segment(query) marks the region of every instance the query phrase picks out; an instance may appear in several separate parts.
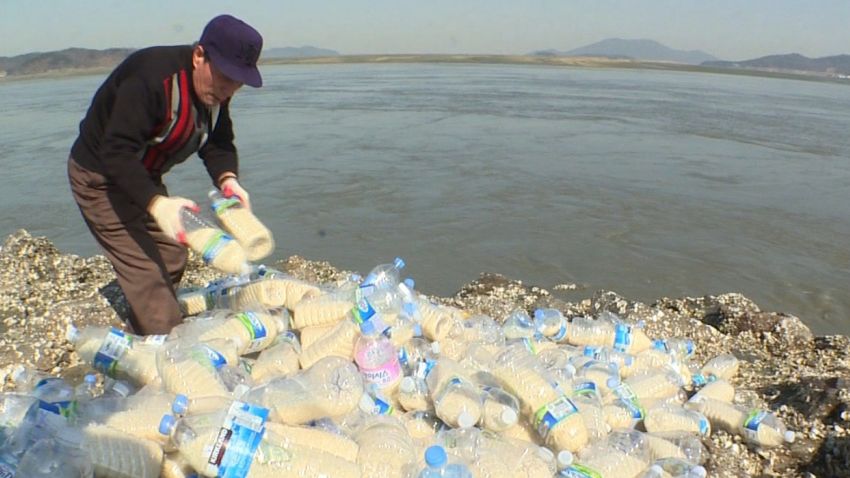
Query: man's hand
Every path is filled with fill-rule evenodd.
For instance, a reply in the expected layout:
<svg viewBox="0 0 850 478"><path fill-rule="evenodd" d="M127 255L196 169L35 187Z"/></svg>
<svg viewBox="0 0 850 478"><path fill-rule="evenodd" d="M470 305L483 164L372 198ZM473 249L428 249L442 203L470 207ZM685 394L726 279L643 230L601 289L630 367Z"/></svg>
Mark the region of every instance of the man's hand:
<svg viewBox="0 0 850 478"><path fill-rule="evenodd" d="M250 210L251 206L250 201L250 197L246 190L239 184L236 178L231 176L222 181L220 187L223 196L227 198L236 197L240 200L244 207Z"/></svg>
<svg viewBox="0 0 850 478"><path fill-rule="evenodd" d="M167 236L184 244L186 243L184 227L181 218L181 211L184 207L198 213L200 210L197 204L191 200L181 197L171 197L156 195L148 207L148 212L154 219L159 227Z"/></svg>

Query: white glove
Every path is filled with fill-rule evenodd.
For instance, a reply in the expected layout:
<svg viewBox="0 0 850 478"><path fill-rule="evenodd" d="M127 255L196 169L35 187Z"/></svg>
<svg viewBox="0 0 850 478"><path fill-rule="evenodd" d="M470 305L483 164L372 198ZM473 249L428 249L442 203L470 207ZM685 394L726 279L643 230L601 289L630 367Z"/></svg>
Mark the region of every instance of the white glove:
<svg viewBox="0 0 850 478"><path fill-rule="evenodd" d="M198 205L192 200L181 197L171 197L158 195L151 201L148 211L162 231L169 237L184 244L186 243L184 227L181 218L181 209L186 208L196 212L200 211Z"/></svg>
<svg viewBox="0 0 850 478"><path fill-rule="evenodd" d="M241 202L244 207L249 210L251 209L250 200L250 196L244 188L239 183L235 177L229 177L220 184L220 189L224 197L228 198L236 196Z"/></svg>

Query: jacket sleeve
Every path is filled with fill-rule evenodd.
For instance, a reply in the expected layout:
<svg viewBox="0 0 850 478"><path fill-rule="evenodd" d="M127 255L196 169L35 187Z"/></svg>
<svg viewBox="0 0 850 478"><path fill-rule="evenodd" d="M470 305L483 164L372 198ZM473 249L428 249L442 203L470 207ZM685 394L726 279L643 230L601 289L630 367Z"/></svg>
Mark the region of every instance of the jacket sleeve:
<svg viewBox="0 0 850 478"><path fill-rule="evenodd" d="M161 109L156 106L163 101L164 92L152 91L140 77L126 78L117 89L114 105L105 128L103 140L100 147L100 156L106 176L112 180L117 186L127 193L131 200L144 209L159 191L140 159L147 139L161 119L157 116Z"/></svg>
<svg viewBox="0 0 850 478"><path fill-rule="evenodd" d="M231 119L229 113L229 100L220 107L218 119L207 143L199 150L198 154L202 159L214 186L219 187L218 178L225 172L232 172L238 175L238 158L237 151L233 143L234 137Z"/></svg>

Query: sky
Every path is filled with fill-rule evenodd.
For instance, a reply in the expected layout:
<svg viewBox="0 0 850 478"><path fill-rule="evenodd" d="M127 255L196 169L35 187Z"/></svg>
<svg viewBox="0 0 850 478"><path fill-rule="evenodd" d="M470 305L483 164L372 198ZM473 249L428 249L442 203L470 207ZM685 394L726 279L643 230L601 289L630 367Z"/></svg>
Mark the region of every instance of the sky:
<svg viewBox="0 0 850 478"><path fill-rule="evenodd" d="M850 53L850 0L257 0L225 1L217 0L0 0L0 57L77 47L97 49L191 43L197 40L207 20L220 13L231 13L252 25L263 34L266 48L308 45L336 50L342 54L429 53L523 54L544 49L570 50L608 38L651 39L678 50L701 50L724 60L744 60L772 54L797 53L812 57Z"/></svg>

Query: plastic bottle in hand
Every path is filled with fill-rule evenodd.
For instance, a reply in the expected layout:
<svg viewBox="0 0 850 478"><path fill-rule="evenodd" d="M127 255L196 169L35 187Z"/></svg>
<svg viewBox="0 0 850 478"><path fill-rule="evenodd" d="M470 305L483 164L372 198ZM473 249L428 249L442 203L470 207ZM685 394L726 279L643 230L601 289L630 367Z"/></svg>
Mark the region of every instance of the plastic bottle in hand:
<svg viewBox="0 0 850 478"><path fill-rule="evenodd" d="M443 446L435 445L428 448L425 452L425 459L426 467L419 473L419 478L472 478L471 472L467 466L461 463L449 463L447 454Z"/></svg>
<svg viewBox="0 0 850 478"><path fill-rule="evenodd" d="M249 209L245 208L240 199L236 197L225 198L218 190L211 190L208 194L212 210L223 226L225 230L229 233L238 241L245 251L249 260L258 260L266 257L274 251L274 241L271 233Z"/></svg>
<svg viewBox="0 0 850 478"><path fill-rule="evenodd" d="M247 274L250 270L245 251L235 239L204 218L184 207L181 211L181 221L185 230L185 243L197 253L201 255L205 263L228 274Z"/></svg>

